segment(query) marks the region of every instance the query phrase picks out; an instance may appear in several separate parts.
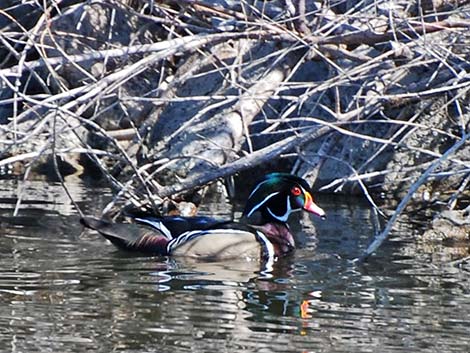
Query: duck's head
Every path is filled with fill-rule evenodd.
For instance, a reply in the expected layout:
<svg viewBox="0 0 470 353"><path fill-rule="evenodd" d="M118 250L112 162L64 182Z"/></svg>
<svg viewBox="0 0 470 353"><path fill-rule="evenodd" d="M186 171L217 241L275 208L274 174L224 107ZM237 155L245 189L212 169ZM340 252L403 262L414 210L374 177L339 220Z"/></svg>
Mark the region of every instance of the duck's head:
<svg viewBox="0 0 470 353"><path fill-rule="evenodd" d="M285 223L292 212L302 209L323 218L327 217L325 211L315 204L313 200L311 188L305 180L292 174L284 173L272 173L267 175L255 186L248 199L243 215L247 219L251 222L255 223L280 222Z"/></svg>

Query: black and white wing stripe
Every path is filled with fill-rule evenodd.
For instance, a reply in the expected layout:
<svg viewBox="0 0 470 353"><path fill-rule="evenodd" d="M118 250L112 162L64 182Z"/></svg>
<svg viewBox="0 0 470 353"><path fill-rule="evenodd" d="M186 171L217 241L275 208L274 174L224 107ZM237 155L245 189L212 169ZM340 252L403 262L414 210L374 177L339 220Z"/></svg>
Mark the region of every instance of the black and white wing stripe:
<svg viewBox="0 0 470 353"><path fill-rule="evenodd" d="M151 219L143 218L136 218L134 219L140 223L145 224L146 224L156 229L162 233L168 240L172 240L174 238L173 237L170 231L165 225L163 222L155 218Z"/></svg>

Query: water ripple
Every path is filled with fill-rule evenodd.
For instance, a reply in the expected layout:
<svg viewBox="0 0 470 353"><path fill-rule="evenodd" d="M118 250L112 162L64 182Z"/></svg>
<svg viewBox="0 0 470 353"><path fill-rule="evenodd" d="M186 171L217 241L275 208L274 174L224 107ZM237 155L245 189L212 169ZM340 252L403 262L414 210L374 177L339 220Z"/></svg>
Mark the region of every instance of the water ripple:
<svg viewBox="0 0 470 353"><path fill-rule="evenodd" d="M0 351L25 352L235 352L405 352L466 351L470 344L470 288L468 261L457 265L433 254L409 240L409 234L395 232L395 238L365 265L356 268L349 262L367 243L371 228L368 222L369 209L355 199L351 203L323 200L333 222L320 222L302 218L300 248L293 256L278 261L267 277L258 264L242 262L204 263L146 256L133 256L119 251L95 234L83 232L69 206L62 212L51 196L61 194L55 185L47 185L48 192L37 190L44 203L29 199L28 208L17 218L10 218L8 208L2 211L2 239L0 245ZM88 210L103 208L96 200L97 191L80 190L77 185L76 191ZM4 207L15 200L11 195L2 199ZM27 189L33 194L35 186L30 184Z"/></svg>

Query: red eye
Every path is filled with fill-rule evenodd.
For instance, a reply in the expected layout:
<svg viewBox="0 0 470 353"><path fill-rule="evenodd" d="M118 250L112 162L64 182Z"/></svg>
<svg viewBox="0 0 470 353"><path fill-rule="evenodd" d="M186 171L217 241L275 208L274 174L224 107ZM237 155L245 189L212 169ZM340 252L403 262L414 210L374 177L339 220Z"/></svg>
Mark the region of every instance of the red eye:
<svg viewBox="0 0 470 353"><path fill-rule="evenodd" d="M291 190L292 195L297 196L299 196L302 192L300 188L296 186L294 186Z"/></svg>

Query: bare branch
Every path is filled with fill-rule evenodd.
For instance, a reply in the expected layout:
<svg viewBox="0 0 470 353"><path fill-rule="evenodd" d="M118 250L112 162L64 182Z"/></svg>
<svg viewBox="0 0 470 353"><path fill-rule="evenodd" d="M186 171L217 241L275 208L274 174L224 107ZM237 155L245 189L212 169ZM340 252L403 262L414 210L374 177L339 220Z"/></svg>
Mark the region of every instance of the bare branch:
<svg viewBox="0 0 470 353"><path fill-rule="evenodd" d="M365 262L369 256L374 253L387 238L395 223L402 212L403 212L413 195L422 184L425 183L431 173L438 167L450 156L463 146L470 137L470 133L467 133L451 147L438 159L431 164L419 178L417 181L412 184L406 196L401 201L397 207L381 233L375 236L373 241L369 245L364 253L361 257L354 259L355 262Z"/></svg>

